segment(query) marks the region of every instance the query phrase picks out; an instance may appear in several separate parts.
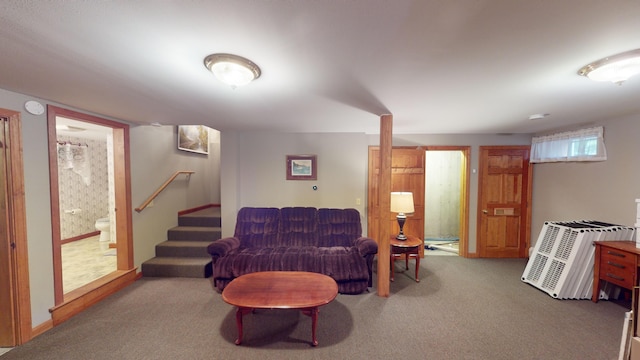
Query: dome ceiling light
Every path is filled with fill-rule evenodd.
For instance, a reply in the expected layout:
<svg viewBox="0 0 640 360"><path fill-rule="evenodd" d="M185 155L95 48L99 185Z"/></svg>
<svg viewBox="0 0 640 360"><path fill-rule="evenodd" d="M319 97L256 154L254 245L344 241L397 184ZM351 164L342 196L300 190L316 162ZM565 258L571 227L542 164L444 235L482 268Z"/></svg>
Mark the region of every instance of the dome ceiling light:
<svg viewBox="0 0 640 360"><path fill-rule="evenodd" d="M636 49L604 58L584 66L578 72L579 75L585 76L595 81L609 81L620 85L622 83L631 77L640 73L640 49Z"/></svg>
<svg viewBox="0 0 640 360"><path fill-rule="evenodd" d="M261 70L257 65L251 61L241 56L230 54L221 53L217 54L211 54L204 59L204 66L211 71L219 80L235 89L237 87L244 86L261 76Z"/></svg>

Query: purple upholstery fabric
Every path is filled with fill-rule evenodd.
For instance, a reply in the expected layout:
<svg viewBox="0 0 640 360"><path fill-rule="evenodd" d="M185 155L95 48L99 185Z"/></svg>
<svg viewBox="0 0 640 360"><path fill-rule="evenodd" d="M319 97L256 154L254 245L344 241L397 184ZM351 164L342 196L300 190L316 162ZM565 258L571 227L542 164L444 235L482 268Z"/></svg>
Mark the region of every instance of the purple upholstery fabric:
<svg viewBox="0 0 640 360"><path fill-rule="evenodd" d="M280 210L276 208L252 208L246 207L239 210L237 217L237 221L235 229L234 237L240 240L241 247L262 247L277 246L278 242L278 230L280 219Z"/></svg>
<svg viewBox="0 0 640 360"><path fill-rule="evenodd" d="M377 243L372 239L361 236L360 213L354 209L319 209L307 207L289 207L280 209L270 208L244 208L239 211L237 223L234 237L216 240L207 248L213 259L214 284L221 292L230 281L244 274L261 271L305 271L321 273L330 276L337 282L340 294L359 294L372 285L372 263L377 250Z"/></svg>

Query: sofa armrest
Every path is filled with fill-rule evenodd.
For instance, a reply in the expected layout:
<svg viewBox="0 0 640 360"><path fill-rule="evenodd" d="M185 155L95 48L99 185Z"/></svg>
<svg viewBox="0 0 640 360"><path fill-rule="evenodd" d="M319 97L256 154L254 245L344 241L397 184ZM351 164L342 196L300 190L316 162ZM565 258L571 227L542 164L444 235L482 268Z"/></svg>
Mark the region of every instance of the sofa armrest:
<svg viewBox="0 0 640 360"><path fill-rule="evenodd" d="M362 256L365 257L368 255L373 255L377 254L378 250L378 246L376 242L372 239L367 237L361 237L353 241L354 245L359 251Z"/></svg>
<svg viewBox="0 0 640 360"><path fill-rule="evenodd" d="M215 241L208 245L207 252L213 257L214 263L217 258L226 256L227 254L236 249L240 247L240 240L234 237L226 237L228 238L223 238Z"/></svg>

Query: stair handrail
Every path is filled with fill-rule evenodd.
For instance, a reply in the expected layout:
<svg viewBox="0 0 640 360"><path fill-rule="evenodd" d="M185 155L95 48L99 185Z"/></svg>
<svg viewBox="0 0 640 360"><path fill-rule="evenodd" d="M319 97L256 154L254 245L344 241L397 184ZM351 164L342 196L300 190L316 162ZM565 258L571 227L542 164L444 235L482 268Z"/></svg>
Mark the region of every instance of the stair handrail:
<svg viewBox="0 0 640 360"><path fill-rule="evenodd" d="M139 207L135 208L135 211L140 212L146 208L168 185L178 176L182 174L186 174L189 178L190 175L195 173L195 171L177 171L166 181L148 198L142 203Z"/></svg>

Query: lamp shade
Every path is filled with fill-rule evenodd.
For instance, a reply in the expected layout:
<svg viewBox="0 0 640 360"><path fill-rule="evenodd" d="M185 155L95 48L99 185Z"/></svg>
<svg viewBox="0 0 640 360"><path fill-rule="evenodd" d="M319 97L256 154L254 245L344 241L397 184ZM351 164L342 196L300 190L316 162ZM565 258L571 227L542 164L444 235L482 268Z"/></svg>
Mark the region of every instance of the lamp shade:
<svg viewBox="0 0 640 360"><path fill-rule="evenodd" d="M414 213L414 205L413 196L412 192L391 192L391 212L400 213Z"/></svg>

